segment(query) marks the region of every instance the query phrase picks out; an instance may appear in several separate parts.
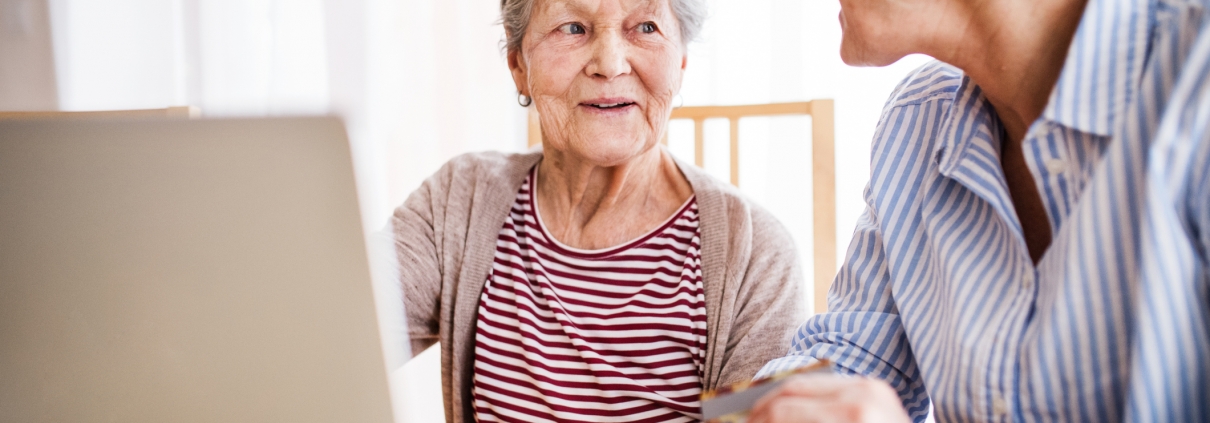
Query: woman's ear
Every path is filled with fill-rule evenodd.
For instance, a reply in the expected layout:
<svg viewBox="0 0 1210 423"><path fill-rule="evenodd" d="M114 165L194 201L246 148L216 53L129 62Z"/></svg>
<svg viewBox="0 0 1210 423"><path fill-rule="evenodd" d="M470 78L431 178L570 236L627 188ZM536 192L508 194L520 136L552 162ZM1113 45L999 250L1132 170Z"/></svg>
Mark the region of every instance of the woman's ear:
<svg viewBox="0 0 1210 423"><path fill-rule="evenodd" d="M530 96L527 82L528 78L527 71L527 64L518 49L510 49L507 53L507 61L518 93L522 95Z"/></svg>
<svg viewBox="0 0 1210 423"><path fill-rule="evenodd" d="M687 61L688 57L686 53L686 55L682 56L681 65L679 69L677 70L678 74L675 83L674 92L676 93L673 95L679 94L683 84L684 76L687 66Z"/></svg>

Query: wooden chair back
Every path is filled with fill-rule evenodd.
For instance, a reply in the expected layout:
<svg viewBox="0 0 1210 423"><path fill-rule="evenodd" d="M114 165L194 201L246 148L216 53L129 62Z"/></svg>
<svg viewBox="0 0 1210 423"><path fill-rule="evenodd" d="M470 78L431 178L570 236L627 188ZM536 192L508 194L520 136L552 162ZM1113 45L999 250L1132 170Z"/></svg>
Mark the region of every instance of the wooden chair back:
<svg viewBox="0 0 1210 423"><path fill-rule="evenodd" d="M814 246L814 308L817 313L827 311L826 298L828 289L835 276L837 255L836 238L834 132L834 102L828 98L804 102L725 106L692 106L680 107L673 110L671 119L689 119L694 121L695 149L695 164L701 168L704 163L704 122L709 119L724 118L730 121L730 183L739 187L739 122L740 118L788 115L809 115L812 120L812 132L811 136L813 185L812 189ZM532 106L529 111L528 142L531 147L542 142L542 137L539 116ZM667 134L662 142L667 143Z"/></svg>
<svg viewBox="0 0 1210 423"><path fill-rule="evenodd" d="M0 120L33 119L87 119L144 118L190 119L200 117L200 110L195 106L177 106L159 109L87 111L0 111Z"/></svg>

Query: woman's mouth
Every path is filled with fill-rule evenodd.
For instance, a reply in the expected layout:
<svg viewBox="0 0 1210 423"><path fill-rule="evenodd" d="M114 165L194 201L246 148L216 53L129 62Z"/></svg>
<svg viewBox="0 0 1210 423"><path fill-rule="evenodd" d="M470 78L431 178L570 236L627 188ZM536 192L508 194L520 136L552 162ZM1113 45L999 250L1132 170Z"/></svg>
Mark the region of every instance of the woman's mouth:
<svg viewBox="0 0 1210 423"><path fill-rule="evenodd" d="M628 110L631 106L636 106L636 102L628 98L615 97L613 98L598 98L585 101L579 104L594 112L620 112Z"/></svg>
<svg viewBox="0 0 1210 423"><path fill-rule="evenodd" d="M600 109L611 109L623 107L635 104L632 102L619 102L617 103L590 103L587 105Z"/></svg>

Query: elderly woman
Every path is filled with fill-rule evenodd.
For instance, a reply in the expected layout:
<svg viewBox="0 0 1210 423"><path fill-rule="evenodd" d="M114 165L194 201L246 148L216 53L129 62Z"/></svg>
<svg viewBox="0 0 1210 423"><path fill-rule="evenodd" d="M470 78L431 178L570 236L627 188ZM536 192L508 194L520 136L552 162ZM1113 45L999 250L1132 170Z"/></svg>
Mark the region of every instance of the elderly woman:
<svg viewBox="0 0 1210 423"><path fill-rule="evenodd" d="M752 378L765 362L786 352L794 327L804 318L800 292L802 278L791 237L769 213L741 198L735 190L676 160L657 143L665 131L686 65L686 44L699 30L704 14L701 0L504 0L502 7L508 61L523 106L536 106L541 116L542 150L521 154L472 154L453 159L427 181L396 211L392 219L411 341L416 353L440 340L446 416L449 421L691 421L700 419L699 394L705 389Z"/></svg>

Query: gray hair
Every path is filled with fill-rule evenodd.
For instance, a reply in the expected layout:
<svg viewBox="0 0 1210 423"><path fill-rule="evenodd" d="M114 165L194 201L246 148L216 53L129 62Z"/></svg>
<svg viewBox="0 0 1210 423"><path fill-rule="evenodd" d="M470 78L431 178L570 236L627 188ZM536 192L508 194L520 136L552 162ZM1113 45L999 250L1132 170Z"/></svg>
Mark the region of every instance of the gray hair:
<svg viewBox="0 0 1210 423"><path fill-rule="evenodd" d="M506 51L520 51L522 40L530 19L535 0L501 0L501 21L506 32L505 47ZM678 21L682 43L686 45L690 42L695 40L700 32L707 14L706 0L670 0L672 10Z"/></svg>

